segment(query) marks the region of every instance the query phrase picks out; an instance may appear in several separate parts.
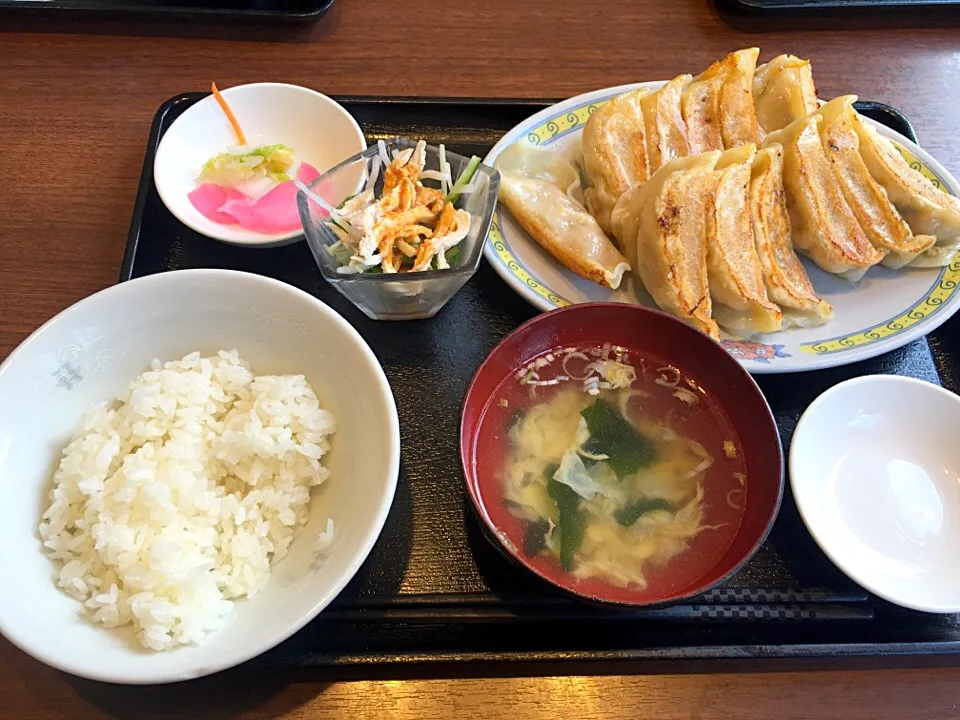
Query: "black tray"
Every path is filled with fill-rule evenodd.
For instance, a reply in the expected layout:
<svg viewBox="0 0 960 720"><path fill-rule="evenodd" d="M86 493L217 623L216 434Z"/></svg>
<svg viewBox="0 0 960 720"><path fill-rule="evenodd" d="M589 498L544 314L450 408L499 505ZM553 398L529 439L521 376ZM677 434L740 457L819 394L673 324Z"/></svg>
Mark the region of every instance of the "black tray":
<svg viewBox="0 0 960 720"><path fill-rule="evenodd" d="M0 13L17 11L31 16L45 14L50 11L71 16L123 17L130 18L140 17L153 18L161 17L178 18L223 18L253 21L306 21L317 18L332 5L333 0L0 0Z"/></svg>
<svg viewBox="0 0 960 720"><path fill-rule="evenodd" d="M807 11L812 12L825 9L915 9L919 7L948 7L960 4L960 0L725 0L732 5L752 12L768 14L774 14L780 11Z"/></svg>
<svg viewBox="0 0 960 720"><path fill-rule="evenodd" d="M536 313L486 265L431 321L371 322L319 276L305 242L268 250L235 248L198 235L177 222L161 203L152 181L153 156L161 135L184 110L205 95L197 93L173 97L158 110L151 132L120 280L181 268L218 267L252 271L280 278L317 296L347 318L369 343L383 365L395 393L400 416L402 444L401 474L396 499L381 537L361 571L329 609L292 638L253 662L270 665L311 665L468 660L523 660L776 657L954 652L960 650L960 616L931 616L899 609L869 595L839 572L824 556L804 528L788 490L777 522L764 548L725 586L687 603L665 608L613 611L584 604L554 590L506 560L486 541L465 497L457 447L460 405L470 377L483 358L508 332ZM483 155L506 130L546 105L542 102L340 98L372 141L400 134L445 143L458 153ZM758 378L776 416L785 448L800 413L819 392L843 379L869 373L895 373L928 379L956 390L958 345L949 339L949 322L930 346L925 338L874 360L825 371ZM914 131L900 113L883 105L860 103L861 111L915 139ZM422 391L423 369L441 371L446 381Z"/></svg>

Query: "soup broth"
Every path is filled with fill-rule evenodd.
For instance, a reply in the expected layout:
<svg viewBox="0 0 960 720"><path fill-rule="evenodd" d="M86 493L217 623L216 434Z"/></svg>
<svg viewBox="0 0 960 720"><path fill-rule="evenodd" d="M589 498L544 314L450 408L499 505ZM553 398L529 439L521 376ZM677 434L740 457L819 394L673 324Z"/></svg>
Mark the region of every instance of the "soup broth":
<svg viewBox="0 0 960 720"><path fill-rule="evenodd" d="M611 588L621 589L632 597L655 596L682 590L708 572L727 552L742 520L749 486L741 444L728 419L701 380L660 359L621 347L585 347L560 348L534 359L502 382L491 398L481 421L477 452L478 474L490 516L502 537L540 573L579 592L612 597Z"/></svg>

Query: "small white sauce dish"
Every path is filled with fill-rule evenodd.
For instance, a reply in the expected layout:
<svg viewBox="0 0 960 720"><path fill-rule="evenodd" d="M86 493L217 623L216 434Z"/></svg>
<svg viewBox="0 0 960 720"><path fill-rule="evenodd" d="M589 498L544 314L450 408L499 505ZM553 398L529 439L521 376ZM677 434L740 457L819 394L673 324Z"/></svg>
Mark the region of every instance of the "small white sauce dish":
<svg viewBox="0 0 960 720"><path fill-rule="evenodd" d="M323 94L300 86L277 83L257 83L226 88L221 94L240 123L250 147L281 143L293 148L296 162L308 162L321 173L367 148L364 136L357 122L342 106ZM202 165L212 157L235 146L237 141L227 117L212 95L188 108L169 128L159 143L154 162L154 181L158 193L167 208L183 224L201 234L230 244L269 247L288 244L304 236L302 229L284 233L267 234L246 229L240 226L217 223L201 214L189 200L188 195L197 185L197 176ZM344 187L347 195L352 189Z"/></svg>
<svg viewBox="0 0 960 720"><path fill-rule="evenodd" d="M795 431L789 455L789 475L796 504L809 530L826 555L848 576L870 592L897 605L921 611L939 613L960 612L960 565L957 561L960 544L960 446L956 430L960 425L960 397L926 381L897 376L878 375L858 378L838 384L818 397L803 414Z"/></svg>

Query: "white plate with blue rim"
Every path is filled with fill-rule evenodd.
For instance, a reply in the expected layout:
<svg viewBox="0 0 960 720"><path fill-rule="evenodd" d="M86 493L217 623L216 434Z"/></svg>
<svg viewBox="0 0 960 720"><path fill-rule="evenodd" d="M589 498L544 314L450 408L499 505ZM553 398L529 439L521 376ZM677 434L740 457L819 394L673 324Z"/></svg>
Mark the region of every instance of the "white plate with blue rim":
<svg viewBox="0 0 960 720"><path fill-rule="evenodd" d="M902 346L933 331L960 308L960 254L945 268L892 270L877 265L856 286L823 271L801 257L816 291L834 306L834 318L823 326L762 335L749 340L723 339L724 346L752 373L798 372L842 365L874 357ZM551 257L515 222L506 208L498 206L483 252L494 269L516 292L540 310L547 311L575 303L603 301L632 303L656 307L637 279L629 275L616 291L576 276ZM639 87L659 88L662 81L612 87L576 96L538 112L506 133L483 160L491 166L498 154L517 141L554 149L572 161L579 148L583 126L590 114L610 98ZM864 118L883 135L893 140L908 162L945 191L960 196L960 185L936 160L909 139L883 125Z"/></svg>

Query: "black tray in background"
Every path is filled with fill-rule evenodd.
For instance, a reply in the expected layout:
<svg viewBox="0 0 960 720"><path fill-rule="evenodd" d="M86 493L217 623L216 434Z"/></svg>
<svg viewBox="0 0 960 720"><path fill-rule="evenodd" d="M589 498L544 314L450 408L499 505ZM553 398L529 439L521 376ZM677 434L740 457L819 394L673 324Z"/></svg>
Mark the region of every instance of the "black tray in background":
<svg viewBox="0 0 960 720"><path fill-rule="evenodd" d="M264 22L304 22L318 18L332 5L333 0L0 0L0 17L7 12L45 16L49 13L76 17L173 18L193 19L214 18Z"/></svg>
<svg viewBox="0 0 960 720"><path fill-rule="evenodd" d="M461 399L475 368L502 337L537 312L516 295L484 261L476 275L433 320L379 323L366 318L319 276L305 242L267 250L227 246L192 232L173 218L160 201L152 182L153 157L160 137L176 117L205 94L195 93L172 98L159 109L152 127L120 280L181 268L217 267L251 271L279 278L314 294L348 319L368 342L383 365L396 396L402 430L401 473L396 499L380 540L354 580L328 609L292 638L253 662L265 665L313 665L450 661L781 657L960 652L960 616L935 616L906 611L874 598L846 578L824 556L804 528L788 489L777 523L764 547L726 586L687 603L660 609L611 611L587 605L559 593L502 558L485 539L467 504L458 456L458 430ZM483 155L508 129L544 106L544 102L340 98L372 141L401 134L446 144L458 153ZM786 448L799 415L817 394L843 379L869 373L895 373L926 379L956 390L959 344L950 338L951 321L930 341L922 339L879 358L832 370L758 378L773 409ZM913 129L900 113L883 105L862 102L860 111L914 138ZM425 371L446 379L425 389L420 381Z"/></svg>
<svg viewBox="0 0 960 720"><path fill-rule="evenodd" d="M796 12L800 11L813 12L826 9L835 10L851 10L868 11L872 9L891 9L908 10L923 7L931 7L948 8L952 6L960 5L960 0L725 0L730 4L741 9L756 13L773 15L779 12Z"/></svg>

